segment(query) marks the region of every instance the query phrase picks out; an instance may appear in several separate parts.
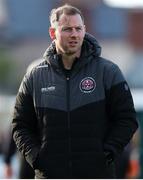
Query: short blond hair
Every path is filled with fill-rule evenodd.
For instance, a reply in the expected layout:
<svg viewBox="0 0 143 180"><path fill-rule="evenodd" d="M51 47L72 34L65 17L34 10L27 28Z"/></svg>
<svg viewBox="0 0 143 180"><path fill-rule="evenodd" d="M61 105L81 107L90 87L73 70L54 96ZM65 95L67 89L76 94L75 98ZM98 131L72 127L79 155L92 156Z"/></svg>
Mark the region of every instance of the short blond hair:
<svg viewBox="0 0 143 180"><path fill-rule="evenodd" d="M55 23L59 21L60 17L62 14L69 15L74 15L79 14L81 17L84 24L84 18L82 12L77 8L68 4L66 4L64 5L59 7L55 9L52 9L50 15L50 22L51 26L54 26Z"/></svg>

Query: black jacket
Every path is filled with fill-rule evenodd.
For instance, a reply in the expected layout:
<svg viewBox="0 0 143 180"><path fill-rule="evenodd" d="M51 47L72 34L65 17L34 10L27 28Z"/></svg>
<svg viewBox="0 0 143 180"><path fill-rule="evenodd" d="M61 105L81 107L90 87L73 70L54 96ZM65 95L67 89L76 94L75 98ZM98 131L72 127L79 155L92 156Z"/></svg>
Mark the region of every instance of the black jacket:
<svg viewBox="0 0 143 180"><path fill-rule="evenodd" d="M111 62L100 57L100 53L101 49L94 37L88 34L86 34L83 44L81 56L76 62L72 68L70 75L66 78L61 61L61 56L56 54L54 42L50 45L45 54L43 62L38 65L26 74L22 82L17 96L13 120L12 124L13 128L13 136L18 148L34 169L38 178L112 178L112 172L108 173L110 168L104 155L104 151L111 152L114 158L123 151L124 146L129 142L138 126L132 98L128 85L123 76L118 66Z"/></svg>

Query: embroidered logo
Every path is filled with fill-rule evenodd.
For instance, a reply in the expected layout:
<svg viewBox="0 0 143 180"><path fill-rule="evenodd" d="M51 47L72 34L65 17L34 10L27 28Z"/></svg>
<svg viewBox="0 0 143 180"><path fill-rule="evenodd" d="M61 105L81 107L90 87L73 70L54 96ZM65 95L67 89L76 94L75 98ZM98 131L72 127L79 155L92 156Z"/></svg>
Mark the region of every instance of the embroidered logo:
<svg viewBox="0 0 143 180"><path fill-rule="evenodd" d="M42 88L41 89L42 94L43 93L46 92L50 92L55 90L55 86L48 86L50 87Z"/></svg>
<svg viewBox="0 0 143 180"><path fill-rule="evenodd" d="M91 77L87 77L83 79L82 80L79 85L80 90L85 93L92 93L90 92L94 91L95 87L96 87L96 83L94 79Z"/></svg>

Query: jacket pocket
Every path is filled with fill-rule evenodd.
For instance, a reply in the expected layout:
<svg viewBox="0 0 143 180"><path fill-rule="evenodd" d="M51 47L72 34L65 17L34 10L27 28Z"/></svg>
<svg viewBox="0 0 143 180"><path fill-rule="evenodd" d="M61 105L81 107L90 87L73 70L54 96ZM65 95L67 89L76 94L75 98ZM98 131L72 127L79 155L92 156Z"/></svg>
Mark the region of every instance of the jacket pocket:
<svg viewBox="0 0 143 180"><path fill-rule="evenodd" d="M109 156L111 155L106 153L106 155L104 151L104 156L106 168L106 170L108 178L109 178L113 179L111 178L115 179L116 178L115 163L113 157L112 159L112 155L111 157Z"/></svg>
<svg viewBox="0 0 143 180"><path fill-rule="evenodd" d="M42 145L40 149L36 159L34 163L33 162L34 166L34 170L42 170L43 172L46 171L47 157L47 145L45 144L46 145Z"/></svg>

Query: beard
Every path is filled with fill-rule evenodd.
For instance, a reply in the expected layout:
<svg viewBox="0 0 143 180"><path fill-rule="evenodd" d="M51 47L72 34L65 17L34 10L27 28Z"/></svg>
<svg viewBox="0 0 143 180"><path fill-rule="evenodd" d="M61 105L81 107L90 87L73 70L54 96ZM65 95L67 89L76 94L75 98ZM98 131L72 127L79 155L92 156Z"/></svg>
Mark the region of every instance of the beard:
<svg viewBox="0 0 143 180"><path fill-rule="evenodd" d="M64 55L65 53L68 57L69 56L76 54L80 54L79 53L81 50L81 46L77 45L79 46L71 47L67 47L63 49Z"/></svg>
<svg viewBox="0 0 143 180"><path fill-rule="evenodd" d="M67 56L74 56L74 55L78 57L80 55L82 44L82 42L79 43L75 45L69 44L61 44L57 43L56 46L57 53L61 54L65 54Z"/></svg>

